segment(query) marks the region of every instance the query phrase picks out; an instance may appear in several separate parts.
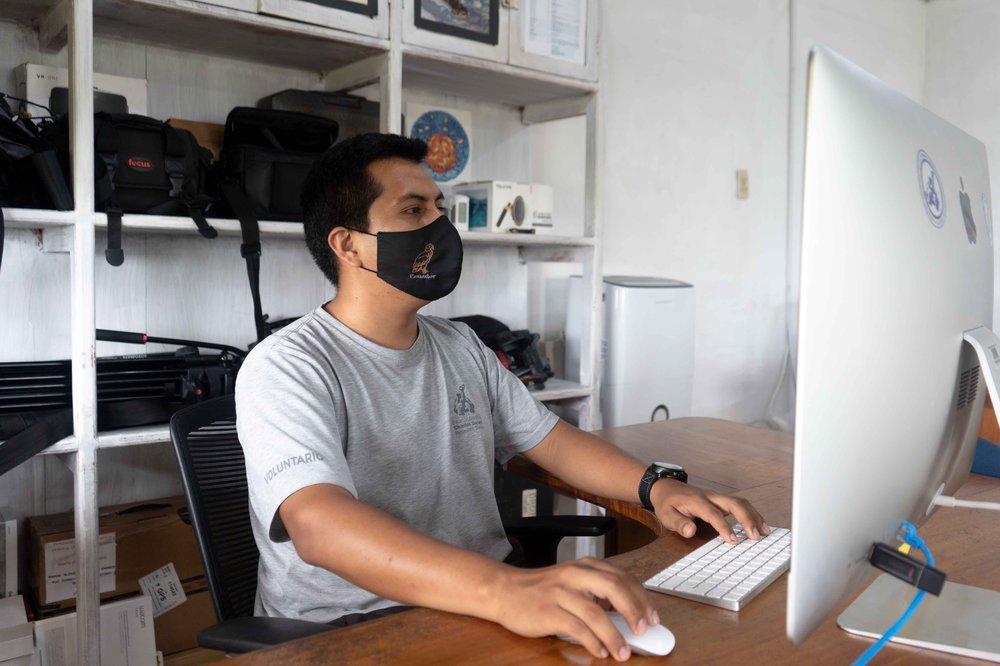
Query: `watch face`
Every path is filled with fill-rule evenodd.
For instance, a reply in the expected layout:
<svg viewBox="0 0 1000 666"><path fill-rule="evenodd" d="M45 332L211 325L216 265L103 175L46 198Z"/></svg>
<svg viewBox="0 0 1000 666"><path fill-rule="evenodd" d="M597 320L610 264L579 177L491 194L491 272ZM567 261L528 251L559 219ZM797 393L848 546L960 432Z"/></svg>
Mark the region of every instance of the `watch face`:
<svg viewBox="0 0 1000 666"><path fill-rule="evenodd" d="M683 471L683 467L679 465L669 463L661 462L655 462L654 464L662 468L672 470Z"/></svg>

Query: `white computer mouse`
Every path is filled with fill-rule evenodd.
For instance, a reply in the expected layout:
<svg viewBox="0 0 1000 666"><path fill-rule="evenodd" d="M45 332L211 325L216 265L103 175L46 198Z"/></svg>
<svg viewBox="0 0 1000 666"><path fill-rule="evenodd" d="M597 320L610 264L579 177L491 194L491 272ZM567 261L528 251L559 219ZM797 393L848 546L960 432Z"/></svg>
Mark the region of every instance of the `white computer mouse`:
<svg viewBox="0 0 1000 666"><path fill-rule="evenodd" d="M675 646L676 641L672 632L663 625L655 625L650 627L641 635L635 635L631 630L626 619L616 611L607 611L607 615L621 634L633 653L648 656L664 656L670 653ZM578 645L575 640L568 636L559 635L563 639Z"/></svg>

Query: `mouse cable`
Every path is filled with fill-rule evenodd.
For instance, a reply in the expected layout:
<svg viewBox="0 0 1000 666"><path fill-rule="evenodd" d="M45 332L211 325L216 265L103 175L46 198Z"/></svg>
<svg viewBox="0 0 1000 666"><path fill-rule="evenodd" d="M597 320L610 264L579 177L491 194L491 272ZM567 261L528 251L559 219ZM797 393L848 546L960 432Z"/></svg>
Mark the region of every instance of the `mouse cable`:
<svg viewBox="0 0 1000 666"><path fill-rule="evenodd" d="M925 591L921 589L917 593L908 607L901 616L883 635L878 641L871 646L853 662L853 666L862 666L870 661L906 623L912 616L926 595ZM935 562L931 552L922 539L917 535L915 527L907 521L903 521L900 532L897 536L903 543L898 550L907 556L910 548L914 547L921 550L929 567L934 567Z"/></svg>

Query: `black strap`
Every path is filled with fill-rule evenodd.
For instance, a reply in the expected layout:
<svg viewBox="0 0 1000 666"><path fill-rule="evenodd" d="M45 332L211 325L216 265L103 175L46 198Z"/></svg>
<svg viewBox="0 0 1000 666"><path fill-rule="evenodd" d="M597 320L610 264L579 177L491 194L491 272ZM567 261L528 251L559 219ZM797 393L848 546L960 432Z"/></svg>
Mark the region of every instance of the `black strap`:
<svg viewBox="0 0 1000 666"><path fill-rule="evenodd" d="M107 262L112 266L119 266L123 264L124 260L124 254L122 248L122 212L120 208L110 203L105 210L107 218L107 246L105 254Z"/></svg>
<svg viewBox="0 0 1000 666"><path fill-rule="evenodd" d="M216 238L218 234L217 230L209 224L205 215L203 207L192 203L186 203L190 215L194 221L201 235L206 238L211 239Z"/></svg>
<svg viewBox="0 0 1000 666"><path fill-rule="evenodd" d="M0 446L0 476L26 461L49 446L73 433L72 409L65 409L45 417L33 426L26 429L9 439Z"/></svg>
<svg viewBox="0 0 1000 666"><path fill-rule="evenodd" d="M0 475L4 474L59 441L73 434L73 422L72 409L62 409L40 419L34 424L0 444ZM175 409L170 403L162 399L139 399L125 401L99 403L97 409L98 430L110 430L127 427L169 422L170 416Z"/></svg>
<svg viewBox="0 0 1000 666"><path fill-rule="evenodd" d="M241 254L246 261L249 285L253 302L255 327L258 342L264 339L270 332L266 323L266 317L262 311L259 284L259 279L261 248L257 216L250 202L237 182L225 179L220 185L220 189L240 223L242 237Z"/></svg>

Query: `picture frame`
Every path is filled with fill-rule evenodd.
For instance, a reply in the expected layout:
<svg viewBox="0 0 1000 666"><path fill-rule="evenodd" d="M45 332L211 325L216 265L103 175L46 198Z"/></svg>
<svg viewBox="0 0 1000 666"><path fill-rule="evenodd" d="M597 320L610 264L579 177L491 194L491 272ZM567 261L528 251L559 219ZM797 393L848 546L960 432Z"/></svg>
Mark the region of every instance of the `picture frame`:
<svg viewBox="0 0 1000 666"><path fill-rule="evenodd" d="M355 13L370 17L378 16L378 0L303 0L306 2L317 5L346 11Z"/></svg>
<svg viewBox="0 0 1000 666"><path fill-rule="evenodd" d="M475 6L468 0L414 0L414 25L421 29L497 46L499 39L499 0L477 0Z"/></svg>

